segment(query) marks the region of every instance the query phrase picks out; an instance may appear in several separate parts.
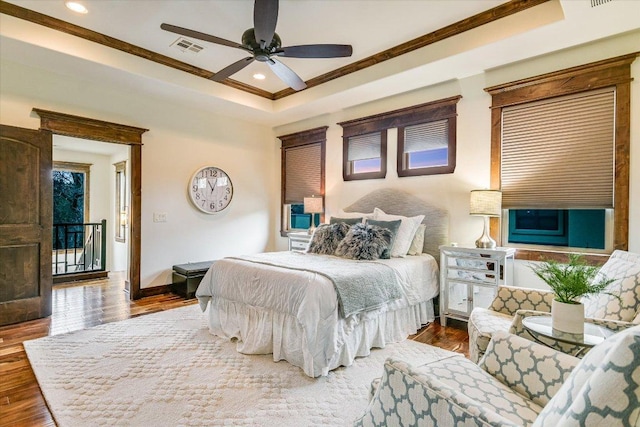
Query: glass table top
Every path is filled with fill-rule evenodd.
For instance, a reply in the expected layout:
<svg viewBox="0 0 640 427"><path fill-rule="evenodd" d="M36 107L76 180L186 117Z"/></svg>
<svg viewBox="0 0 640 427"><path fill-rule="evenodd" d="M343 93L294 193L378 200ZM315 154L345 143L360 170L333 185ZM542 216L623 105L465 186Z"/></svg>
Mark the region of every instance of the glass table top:
<svg viewBox="0 0 640 427"><path fill-rule="evenodd" d="M614 334L615 332L604 327L585 322L584 325L584 334L579 334L569 333L557 330L552 327L552 318L549 314L542 316L525 317L522 322L524 327L531 333L544 337L554 339L561 342L587 347L592 347L598 344Z"/></svg>

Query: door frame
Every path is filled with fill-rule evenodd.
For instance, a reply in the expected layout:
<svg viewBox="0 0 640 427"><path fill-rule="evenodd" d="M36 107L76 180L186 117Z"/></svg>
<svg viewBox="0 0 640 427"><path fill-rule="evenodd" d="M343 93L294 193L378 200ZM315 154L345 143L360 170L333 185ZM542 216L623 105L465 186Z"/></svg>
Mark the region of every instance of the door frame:
<svg viewBox="0 0 640 427"><path fill-rule="evenodd" d="M148 131L147 129L46 110L34 108L31 110L40 117L40 129L50 131L54 134L118 144L130 145L130 154L129 158L131 170L130 185L130 234L128 272L128 277L125 288L129 292L131 301L142 297L140 278L141 250L141 206L142 134Z"/></svg>

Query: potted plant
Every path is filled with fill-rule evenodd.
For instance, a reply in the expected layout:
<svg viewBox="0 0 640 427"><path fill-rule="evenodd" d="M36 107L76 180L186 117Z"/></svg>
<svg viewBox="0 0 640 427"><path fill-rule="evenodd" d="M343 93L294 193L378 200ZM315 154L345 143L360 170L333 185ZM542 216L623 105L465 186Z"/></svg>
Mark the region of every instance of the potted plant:
<svg viewBox="0 0 640 427"><path fill-rule="evenodd" d="M564 264L551 260L531 267L532 271L550 287L555 296L552 305L552 324L553 328L564 332L580 334L584 334L584 306L579 299L585 296L599 294L604 292L608 285L614 281L603 276L596 280L599 268L587 264L582 255L578 254L569 254L569 264Z"/></svg>

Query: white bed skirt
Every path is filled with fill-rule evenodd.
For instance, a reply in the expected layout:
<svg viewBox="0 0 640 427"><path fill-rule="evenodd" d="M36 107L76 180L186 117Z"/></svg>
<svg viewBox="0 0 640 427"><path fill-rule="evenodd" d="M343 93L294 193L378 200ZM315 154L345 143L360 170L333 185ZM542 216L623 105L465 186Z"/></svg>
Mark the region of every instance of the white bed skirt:
<svg viewBox="0 0 640 427"><path fill-rule="evenodd" d="M216 297L211 297L208 316L211 334L228 339L237 339L237 351L244 354L273 354L274 361L285 360L292 364L301 368L310 377L326 376L329 371L338 367L351 365L356 357L369 356L371 348L384 348L387 344L401 341L414 334L423 326L434 321L434 311L432 299L412 306L382 312L364 313L344 319L327 319L313 331L305 330L298 320L291 315L231 301Z"/></svg>

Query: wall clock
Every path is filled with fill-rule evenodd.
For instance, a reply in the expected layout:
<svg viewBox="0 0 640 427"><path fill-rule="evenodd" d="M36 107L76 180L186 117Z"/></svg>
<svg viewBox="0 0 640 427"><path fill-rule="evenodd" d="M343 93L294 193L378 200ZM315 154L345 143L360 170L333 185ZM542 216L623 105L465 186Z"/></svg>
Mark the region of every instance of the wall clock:
<svg viewBox="0 0 640 427"><path fill-rule="evenodd" d="M196 207L203 212L209 214L213 214L224 210L229 204L233 196L233 186L229 177L222 169L211 166L207 166L199 169L194 173L189 183L189 195L191 200Z"/></svg>

